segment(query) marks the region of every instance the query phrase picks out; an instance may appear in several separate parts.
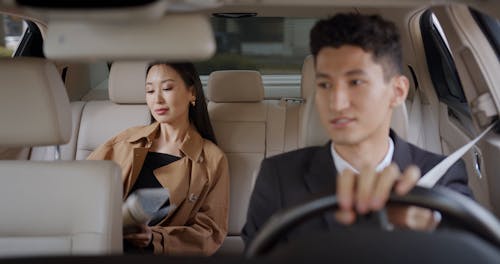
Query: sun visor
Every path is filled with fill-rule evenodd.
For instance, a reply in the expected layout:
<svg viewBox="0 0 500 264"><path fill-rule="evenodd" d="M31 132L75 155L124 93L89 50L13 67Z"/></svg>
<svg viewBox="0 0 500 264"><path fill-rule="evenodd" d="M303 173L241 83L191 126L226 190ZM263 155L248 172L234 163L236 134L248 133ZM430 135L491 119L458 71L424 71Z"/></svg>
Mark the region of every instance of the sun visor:
<svg viewBox="0 0 500 264"><path fill-rule="evenodd" d="M199 14L172 14L153 21L114 21L110 22L82 20L49 20L47 35L44 44L44 51L47 58L58 60L70 60L87 61L104 60L108 61L119 60L150 60L191 61L204 60L209 58L214 54L216 46L210 22L206 16Z"/></svg>

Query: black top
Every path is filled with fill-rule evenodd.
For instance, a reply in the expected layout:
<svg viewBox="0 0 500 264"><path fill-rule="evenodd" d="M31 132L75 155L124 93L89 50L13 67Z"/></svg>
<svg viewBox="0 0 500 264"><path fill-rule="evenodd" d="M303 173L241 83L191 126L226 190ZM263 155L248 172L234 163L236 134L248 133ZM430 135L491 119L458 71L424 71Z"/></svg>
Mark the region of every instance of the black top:
<svg viewBox="0 0 500 264"><path fill-rule="evenodd" d="M180 157L174 156L169 154L154 152L148 152L141 170L137 179L135 183L129 193L133 193L135 190L145 188L162 188L162 185L158 181L152 172L156 169L167 165L180 159Z"/></svg>
<svg viewBox="0 0 500 264"><path fill-rule="evenodd" d="M129 193L131 194L138 189L149 188L163 188L159 181L158 181L153 173L154 170L163 166L165 166L180 159L180 157L174 156L169 154L154 152L148 152L144 162L141 170L137 179ZM151 243L145 248L138 248L136 247L128 241L124 239L123 244L124 252L128 254L139 254L152 253L153 249ZM169 205L168 200L162 207L162 208ZM150 222L149 225L151 226L156 223Z"/></svg>

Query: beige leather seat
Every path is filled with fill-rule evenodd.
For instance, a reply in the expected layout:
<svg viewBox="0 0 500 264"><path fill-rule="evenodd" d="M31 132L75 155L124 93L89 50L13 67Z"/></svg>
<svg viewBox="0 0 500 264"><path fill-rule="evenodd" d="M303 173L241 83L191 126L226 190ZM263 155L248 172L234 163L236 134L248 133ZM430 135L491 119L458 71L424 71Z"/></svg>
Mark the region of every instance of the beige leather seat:
<svg viewBox="0 0 500 264"><path fill-rule="evenodd" d="M313 56L309 54L304 61L301 73L300 96L299 100L291 100L287 101L286 119L285 136L285 151L292 151L300 147L304 147L305 145L303 141L304 139L302 135L303 133L302 128L304 121L303 117L306 103L308 98L311 96L314 91L314 79L315 77L313 61Z"/></svg>
<svg viewBox="0 0 500 264"><path fill-rule="evenodd" d="M306 102L303 108L300 112L300 120L299 143L299 147L304 147L308 146L321 145L325 144L329 139L329 138L321 124L315 105L315 86L314 79L315 81L314 61L313 56L309 55L305 60L303 64L301 86L302 93L306 98ZM406 139L408 134L408 116L406 108L406 104L402 104L402 105L394 109L391 121L391 127L401 138Z"/></svg>
<svg viewBox="0 0 500 264"><path fill-rule="evenodd" d="M75 160L76 156L76 146L82 113L86 102L80 101L73 101L75 102L70 102L71 112L72 127L70 140L65 144L59 145L59 152L57 155L57 146L52 146L32 147L29 159L32 160L54 160L58 159L58 155L60 160Z"/></svg>
<svg viewBox="0 0 500 264"><path fill-rule="evenodd" d="M218 142L218 144L228 157L231 181L230 196L229 229L228 236L217 254L238 254L243 252L243 243L240 237L240 232L245 222L248 203L255 177L261 162L264 157L283 152L284 142L285 108L278 100L264 100L264 89L260 73L256 71L245 71L236 70L232 71L215 71L210 74L207 86L208 109Z"/></svg>
<svg viewBox="0 0 500 264"><path fill-rule="evenodd" d="M66 144L60 145L60 159L65 160L75 160L76 156L76 149L77 141L83 109L87 101L94 100L108 100L108 84L107 86L109 72L107 68L107 64L102 62L85 64L79 63L58 63L57 67L64 80L67 93L70 101L72 117L72 132L70 141ZM56 159L56 146L47 146L43 147L36 147L32 148L29 157L30 160L52 160Z"/></svg>
<svg viewBox="0 0 500 264"><path fill-rule="evenodd" d="M90 65L78 63L58 63L56 66L65 82L66 91L70 101L72 117L72 135L70 140L68 143L58 146L60 151L56 152L56 146L48 146L28 148L14 148L6 149L5 153L0 150L0 159L35 160L53 160L58 159L57 154L61 160L74 160L76 151L76 140L79 128L81 116L85 102L81 101L82 97L87 93L91 87L91 80L96 78L90 78Z"/></svg>
<svg viewBox="0 0 500 264"><path fill-rule="evenodd" d="M75 157L77 160L84 159L96 148L120 132L130 127L149 124L151 121L150 113L145 102L145 77L147 62L115 62L111 68L109 76L109 96L110 100L99 100L89 101L86 103L81 116L77 140Z"/></svg>
<svg viewBox="0 0 500 264"><path fill-rule="evenodd" d="M122 252L121 215L122 189L120 168L112 162L106 161L21 161L0 161L0 256L80 255L85 254L113 254ZM0 60L0 121L4 125L0 131L0 147L17 147L64 144L69 140L71 132L71 117L70 106L63 83L54 65L42 59L28 58Z"/></svg>
<svg viewBox="0 0 500 264"><path fill-rule="evenodd" d="M108 84L108 91L109 95L104 96L99 92L103 89L99 88L92 90L83 96L83 99L90 101L75 101L71 102L72 121L72 132L70 141L66 144L60 145L60 159L65 160L84 160L93 150L113 136L130 127L148 124L152 121L145 100L145 74L147 62L115 62L112 67L109 75ZM44 147L36 147L31 150L30 160L55 160L56 146L46 146ZM75 80L68 74L67 81L74 85ZM72 90L83 89L81 85ZM106 100L107 96L111 99ZM73 91L74 94L78 92Z"/></svg>

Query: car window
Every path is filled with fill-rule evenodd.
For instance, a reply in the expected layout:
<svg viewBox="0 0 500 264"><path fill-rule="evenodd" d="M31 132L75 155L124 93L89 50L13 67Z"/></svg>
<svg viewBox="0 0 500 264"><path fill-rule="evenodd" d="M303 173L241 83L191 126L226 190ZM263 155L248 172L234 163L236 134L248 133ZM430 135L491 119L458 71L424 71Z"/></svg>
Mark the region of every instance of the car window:
<svg viewBox="0 0 500 264"><path fill-rule="evenodd" d="M1 23L0 28L0 57L10 57L13 55L17 48L27 27L27 23L21 18L4 14L0 14L1 17L0 22Z"/></svg>
<svg viewBox="0 0 500 264"><path fill-rule="evenodd" d="M216 54L209 60L197 63L196 65L205 86L210 72L218 70L257 70L262 74L265 90L265 98L300 97L300 73L305 58L309 53L309 32L317 19L313 18L254 17L238 18L212 17L211 22L216 40L217 48Z"/></svg>
<svg viewBox="0 0 500 264"><path fill-rule="evenodd" d="M472 126L472 117L470 111L456 67L447 40L446 36L436 16L429 9L421 16L420 25L425 51L426 58L432 82L440 101L444 103L448 106L448 112L451 117L459 122L463 126L465 130L472 134L474 130Z"/></svg>
<svg viewBox="0 0 500 264"><path fill-rule="evenodd" d="M240 18L236 19L213 17L211 21L215 36L217 45L217 51L214 57L207 61L196 64L201 74L205 75L215 70L242 69L248 69L257 70L264 74L300 74L301 67L304 59L309 53L308 33L317 19L299 18L263 17Z"/></svg>

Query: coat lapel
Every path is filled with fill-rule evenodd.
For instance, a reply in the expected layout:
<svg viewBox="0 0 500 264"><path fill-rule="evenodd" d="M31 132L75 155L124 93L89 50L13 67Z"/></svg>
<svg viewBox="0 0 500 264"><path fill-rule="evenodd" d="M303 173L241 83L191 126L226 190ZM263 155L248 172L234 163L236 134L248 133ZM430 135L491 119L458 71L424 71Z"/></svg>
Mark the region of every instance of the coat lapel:
<svg viewBox="0 0 500 264"><path fill-rule="evenodd" d="M169 191L171 208L167 216L164 221L176 212L187 218L193 207L202 194L202 190L208 181L208 177L205 171L200 169L200 164L203 164L204 160L202 153L203 147L203 139L199 134L194 127L191 126L179 148L184 156L179 160L157 169L153 173L162 186ZM190 202L184 206L182 210L177 210L185 202ZM181 220L184 217L177 217L177 220ZM173 222L171 224L175 225L177 223Z"/></svg>
<svg viewBox="0 0 500 264"><path fill-rule="evenodd" d="M130 172L124 180L124 200L128 195L130 190L131 190L137 179L141 170L150 147L151 147L152 141L159 128L159 123L154 123L143 127L130 136L130 138L126 141L134 146L132 155L131 160L132 160L132 164Z"/></svg>
<svg viewBox="0 0 500 264"><path fill-rule="evenodd" d="M179 160L157 169L153 172L155 176L162 186L168 190L169 194L170 204L172 207L169 213L170 216L184 201L188 194L190 183L190 160L186 157L184 157Z"/></svg>
<svg viewBox="0 0 500 264"><path fill-rule="evenodd" d="M133 153L132 162L131 172L128 176L125 182L124 189L124 200L128 195L130 190L131 190L137 179L144 163L149 148L147 147L138 147L133 149Z"/></svg>
<svg viewBox="0 0 500 264"><path fill-rule="evenodd" d="M203 139L192 125L190 127L179 148L183 156L181 159L159 168L152 172L161 185L169 191L169 197L171 208L168 215L159 224L168 220L175 212L177 216L171 219L173 225L178 224L183 224L189 216L195 206L199 206L198 200L202 199L206 192L205 188L210 179L207 174L205 160L203 153ZM132 164L130 169L130 173L124 176L124 199L128 196L129 192L139 176L141 170L148 152L160 128L160 124L156 122L148 126L142 127L132 134L127 141L134 146L133 151L127 158Z"/></svg>

